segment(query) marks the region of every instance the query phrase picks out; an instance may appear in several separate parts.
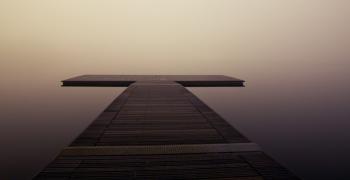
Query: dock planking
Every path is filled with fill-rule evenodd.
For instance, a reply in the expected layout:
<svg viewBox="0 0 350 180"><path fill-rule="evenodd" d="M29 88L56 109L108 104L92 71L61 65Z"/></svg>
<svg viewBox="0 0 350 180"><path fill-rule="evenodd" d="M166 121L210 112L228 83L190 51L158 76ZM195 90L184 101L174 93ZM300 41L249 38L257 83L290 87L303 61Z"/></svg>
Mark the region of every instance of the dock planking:
<svg viewBox="0 0 350 180"><path fill-rule="evenodd" d="M119 76L115 75L107 76L94 76L82 76L63 81L63 86L106 86L105 81L110 86L124 86L127 82L131 82L126 90L120 95L67 147L42 171L34 179L226 179L249 180L272 179L299 179L263 152L257 145L250 141L187 89L183 86L220 86L243 86L243 80L222 76Z"/></svg>
<svg viewBox="0 0 350 180"><path fill-rule="evenodd" d="M127 87L133 83L138 82L163 81L176 82L186 87L207 87L214 86L212 87L221 86L243 86L244 81L239 79L222 75L84 75L72 78L62 81L64 86L97 86L102 87L106 86L106 87L110 86L115 87Z"/></svg>

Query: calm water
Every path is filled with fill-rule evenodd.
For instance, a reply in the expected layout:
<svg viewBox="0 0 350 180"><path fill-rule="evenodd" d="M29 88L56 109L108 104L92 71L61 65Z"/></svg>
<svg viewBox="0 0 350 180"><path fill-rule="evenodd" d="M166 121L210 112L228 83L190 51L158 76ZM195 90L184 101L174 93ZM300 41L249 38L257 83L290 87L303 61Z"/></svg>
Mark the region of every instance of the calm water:
<svg viewBox="0 0 350 180"><path fill-rule="evenodd" d="M189 88L192 91L224 117L233 125L253 141L257 142L270 155L301 177L308 179L346 179L350 176L348 169L350 143L350 121L350 101L348 93L350 89L345 83L346 77L330 80L319 81L313 77L307 78L299 78L296 73L297 77L281 79L268 77L243 78L247 80L246 87L240 88L233 87L215 88ZM1 88L1 127L1 155L1 179L29 179L39 171L57 155L63 147L70 143L124 88L66 87L60 87L59 79L53 75L51 79L45 77L29 83L30 77L17 77L16 81L3 80ZM62 79L69 77L62 75ZM324 75L323 80L329 76Z"/></svg>
<svg viewBox="0 0 350 180"><path fill-rule="evenodd" d="M151 0L137 1L133 0L103 1L93 0L27 1L1 0L0 8L0 179L29 179L44 167L67 145L121 92L124 88L76 88L60 87L60 80L83 74L220 74L232 76L246 80L246 88L191 88L191 90L245 135L258 144L270 155L304 179L333 179L346 180L350 178L350 94L349 72L350 62L350 22L350 1L342 0L219 0Z"/></svg>

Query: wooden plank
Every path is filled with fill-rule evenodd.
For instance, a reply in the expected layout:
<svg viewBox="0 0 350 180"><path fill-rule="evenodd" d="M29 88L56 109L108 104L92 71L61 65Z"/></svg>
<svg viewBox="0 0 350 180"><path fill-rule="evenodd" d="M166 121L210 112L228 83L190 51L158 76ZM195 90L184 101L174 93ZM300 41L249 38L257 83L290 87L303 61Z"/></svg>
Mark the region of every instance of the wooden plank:
<svg viewBox="0 0 350 180"><path fill-rule="evenodd" d="M233 143L231 144L202 144L194 145L196 144L176 145L164 145L142 146L91 146L69 147L65 148L60 155L68 156L77 155L87 156L100 155L136 155L153 154L151 155L160 154L184 154L207 153L214 153L239 152L260 151L260 148L254 143Z"/></svg>
<svg viewBox="0 0 350 180"><path fill-rule="evenodd" d="M276 179L298 179L293 174L263 153L257 145L251 142L204 103L184 87L196 85L205 86L234 84L233 80L243 83L243 81L222 76L113 76L82 76L65 81L65 85L119 86L124 85L131 85L110 104L79 136L70 146L65 148L56 159L37 175L35 179L178 179L224 179L247 180Z"/></svg>
<svg viewBox="0 0 350 180"><path fill-rule="evenodd" d="M267 164L260 163L259 167L260 171L257 171L251 163L252 159L258 159L259 162L267 157L265 154L256 152L235 153L231 152L229 153L203 153L193 154L183 153L161 155L157 154L141 155L106 155L80 154L76 156L73 154L61 154L60 159L62 163L58 166L53 166L48 168L39 175L36 179L41 179L54 177L79 178L98 178L139 179L214 179L223 178L239 180L242 179L299 179L291 174L278 164L274 162L270 163L270 159L266 160ZM78 167L72 168L71 161L80 162ZM65 164L61 159L70 160ZM264 169L269 169L269 171L264 171Z"/></svg>
<svg viewBox="0 0 350 180"><path fill-rule="evenodd" d="M62 81L64 86L100 86L102 87L107 86L122 87L126 87L137 81L174 81L179 83L187 87L194 87L227 86L243 86L244 81L236 78L220 75L82 75L84 76L79 76Z"/></svg>
<svg viewBox="0 0 350 180"><path fill-rule="evenodd" d="M136 83L130 86L122 95L123 98L119 98L119 101L115 101L109 106L121 105L118 109L113 110L110 106L91 124L87 131L81 134L73 143L74 146L83 144L88 145L94 144L97 145L143 145L147 144L151 145L168 144L189 144L233 142L250 142L242 135L191 93L181 85L177 83L163 82L151 82L146 83ZM138 99L137 108L130 106L135 98ZM163 102L166 106L151 106L155 103ZM181 105L172 104L173 102L186 104L186 109ZM203 134L203 129L210 133ZM134 132L127 134L124 132ZM182 130L181 134L178 130Z"/></svg>

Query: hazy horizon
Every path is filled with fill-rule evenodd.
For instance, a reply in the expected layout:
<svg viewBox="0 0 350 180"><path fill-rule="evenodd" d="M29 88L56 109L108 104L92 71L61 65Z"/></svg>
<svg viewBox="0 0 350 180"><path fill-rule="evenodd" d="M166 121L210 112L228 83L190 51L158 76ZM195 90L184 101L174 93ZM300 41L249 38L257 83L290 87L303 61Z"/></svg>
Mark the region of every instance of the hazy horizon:
<svg viewBox="0 0 350 180"><path fill-rule="evenodd" d="M246 88L190 88L193 92L215 109L244 134L262 146L265 151L298 175L310 179L315 179L331 177L345 178L349 146L349 120L350 100L349 96L350 38L350 1L340 0L267 0L263 1L255 0L125 0L113 1L81 0L39 1L1 0L0 5L0 90L1 96L0 109L0 127L4 135L0 137L4 147L1 157L3 163L0 177L8 177L28 178L37 172L64 146L74 139L122 89L104 88L60 88L60 81L75 76L85 74L219 74L231 76L246 80Z"/></svg>

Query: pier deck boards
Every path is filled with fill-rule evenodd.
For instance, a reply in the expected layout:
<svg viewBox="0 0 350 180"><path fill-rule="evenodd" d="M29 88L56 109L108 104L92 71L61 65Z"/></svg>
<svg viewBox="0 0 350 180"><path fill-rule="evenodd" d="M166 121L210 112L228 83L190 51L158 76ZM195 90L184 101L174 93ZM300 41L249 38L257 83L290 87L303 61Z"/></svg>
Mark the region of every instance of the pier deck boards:
<svg viewBox="0 0 350 180"><path fill-rule="evenodd" d="M102 86L126 87L130 85L135 82L152 81L169 81L176 82L184 86L189 87L194 87L227 86L243 86L244 81L236 78L220 75L84 75L62 81L64 86Z"/></svg>
<svg viewBox="0 0 350 180"><path fill-rule="evenodd" d="M133 83L104 110L97 119L90 124L85 131L58 155L56 159L37 175L35 179L177 179L226 179L249 180L272 179L297 179L295 176L261 151L257 145L252 143L204 103L180 84L172 79L150 79L138 76L137 82ZM76 85L82 85L79 81Z"/></svg>

